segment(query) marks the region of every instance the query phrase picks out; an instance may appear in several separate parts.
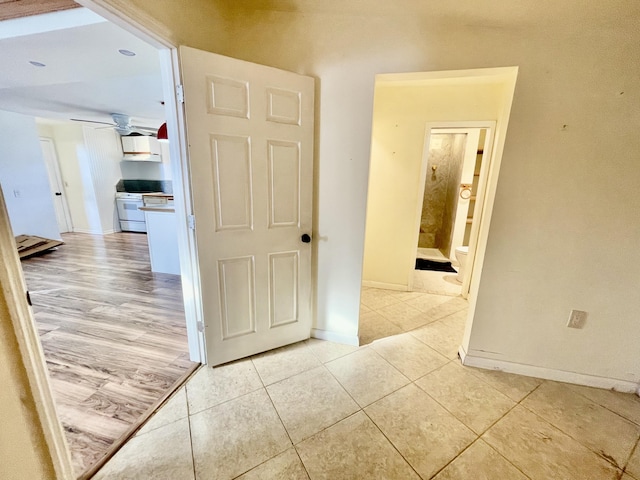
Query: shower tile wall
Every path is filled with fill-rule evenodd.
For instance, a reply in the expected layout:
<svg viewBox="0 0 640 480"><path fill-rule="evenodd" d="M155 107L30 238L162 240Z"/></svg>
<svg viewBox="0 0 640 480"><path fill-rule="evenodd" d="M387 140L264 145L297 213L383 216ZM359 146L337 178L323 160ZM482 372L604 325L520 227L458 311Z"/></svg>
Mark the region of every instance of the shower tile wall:
<svg viewBox="0 0 640 480"><path fill-rule="evenodd" d="M450 257L453 232L457 211L464 158L466 139L466 134L456 134L450 136L454 137L449 158L449 171L442 223L440 231L436 236L436 240L437 246L446 257Z"/></svg>
<svg viewBox="0 0 640 480"><path fill-rule="evenodd" d="M464 150L464 134L432 134L428 160L419 239L419 248L438 248L448 253L455 211L458 187L460 179ZM436 166L436 171L431 167Z"/></svg>

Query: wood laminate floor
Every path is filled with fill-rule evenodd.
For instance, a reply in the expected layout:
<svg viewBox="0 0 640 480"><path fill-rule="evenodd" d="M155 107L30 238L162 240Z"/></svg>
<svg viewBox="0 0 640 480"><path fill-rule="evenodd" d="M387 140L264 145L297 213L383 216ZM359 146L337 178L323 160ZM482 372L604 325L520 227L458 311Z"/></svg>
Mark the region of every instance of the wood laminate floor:
<svg viewBox="0 0 640 480"><path fill-rule="evenodd" d="M23 260L22 264L54 392L58 413L65 430L76 471L79 475L102 458L109 448L188 372L197 366L188 357L185 320L179 276L151 273L146 234L120 233L101 236L76 233L63 234L64 244L55 251L41 256Z"/></svg>

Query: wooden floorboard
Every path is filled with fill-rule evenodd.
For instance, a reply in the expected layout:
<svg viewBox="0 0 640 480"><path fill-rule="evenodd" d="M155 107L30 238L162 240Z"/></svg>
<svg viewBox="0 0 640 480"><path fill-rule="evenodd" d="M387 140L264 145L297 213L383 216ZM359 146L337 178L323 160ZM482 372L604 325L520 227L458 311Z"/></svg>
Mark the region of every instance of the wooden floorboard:
<svg viewBox="0 0 640 480"><path fill-rule="evenodd" d="M23 260L22 264L50 376L58 413L64 427L78 476L90 469L145 417L197 364L189 361L180 276L151 273L146 235L133 233L119 233L102 236L73 233L63 235L64 245L49 253Z"/></svg>

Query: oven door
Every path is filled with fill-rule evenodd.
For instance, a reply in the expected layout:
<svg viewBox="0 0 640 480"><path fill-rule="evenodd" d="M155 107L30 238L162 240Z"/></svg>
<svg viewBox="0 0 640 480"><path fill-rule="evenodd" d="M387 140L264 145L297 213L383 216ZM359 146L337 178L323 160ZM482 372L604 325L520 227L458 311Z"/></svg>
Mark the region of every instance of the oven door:
<svg viewBox="0 0 640 480"><path fill-rule="evenodd" d="M123 221L138 221L145 222L144 212L138 209L143 206L142 200L120 199L116 199L117 207L118 211L119 219Z"/></svg>

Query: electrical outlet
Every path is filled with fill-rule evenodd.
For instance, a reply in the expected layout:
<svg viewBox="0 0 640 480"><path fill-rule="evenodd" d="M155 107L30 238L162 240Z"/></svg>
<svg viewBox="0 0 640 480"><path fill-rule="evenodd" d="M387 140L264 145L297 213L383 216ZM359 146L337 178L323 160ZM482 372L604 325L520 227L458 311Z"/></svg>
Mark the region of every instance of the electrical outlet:
<svg viewBox="0 0 640 480"><path fill-rule="evenodd" d="M586 311L572 310L569 319L567 323L567 327L572 328L580 329L584 327L588 315Z"/></svg>

